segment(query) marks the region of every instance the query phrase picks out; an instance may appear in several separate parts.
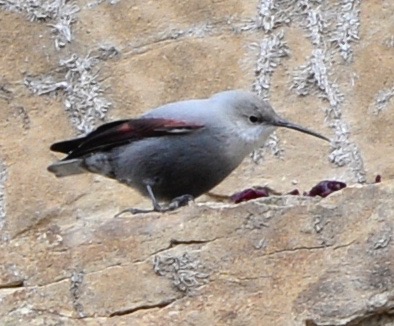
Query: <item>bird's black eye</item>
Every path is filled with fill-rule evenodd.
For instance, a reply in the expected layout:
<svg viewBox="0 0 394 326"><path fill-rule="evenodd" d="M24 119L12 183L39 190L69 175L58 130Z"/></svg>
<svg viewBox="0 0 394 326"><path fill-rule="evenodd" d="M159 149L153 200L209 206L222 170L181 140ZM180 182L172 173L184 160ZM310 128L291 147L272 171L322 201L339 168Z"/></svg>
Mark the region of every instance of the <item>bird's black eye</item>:
<svg viewBox="0 0 394 326"><path fill-rule="evenodd" d="M260 119L258 117L254 116L250 116L249 119L250 122L255 123L261 122L260 121Z"/></svg>

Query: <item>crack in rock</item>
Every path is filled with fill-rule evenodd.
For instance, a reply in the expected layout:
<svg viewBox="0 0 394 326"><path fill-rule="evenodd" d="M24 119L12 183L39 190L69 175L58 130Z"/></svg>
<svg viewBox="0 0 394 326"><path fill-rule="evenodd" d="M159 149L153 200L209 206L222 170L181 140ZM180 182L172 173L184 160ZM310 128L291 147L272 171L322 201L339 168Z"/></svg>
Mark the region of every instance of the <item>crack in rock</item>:
<svg viewBox="0 0 394 326"><path fill-rule="evenodd" d="M7 282L9 283L4 283L0 284L0 289L6 289L19 288L24 287L24 280L20 279L22 280L18 280Z"/></svg>
<svg viewBox="0 0 394 326"><path fill-rule="evenodd" d="M158 308L162 308L166 307L177 300L178 299L173 298L172 299L166 300L162 302L156 304L148 305L143 305L133 308L116 311L110 314L109 317L119 316L128 315L138 311L144 310L148 310Z"/></svg>

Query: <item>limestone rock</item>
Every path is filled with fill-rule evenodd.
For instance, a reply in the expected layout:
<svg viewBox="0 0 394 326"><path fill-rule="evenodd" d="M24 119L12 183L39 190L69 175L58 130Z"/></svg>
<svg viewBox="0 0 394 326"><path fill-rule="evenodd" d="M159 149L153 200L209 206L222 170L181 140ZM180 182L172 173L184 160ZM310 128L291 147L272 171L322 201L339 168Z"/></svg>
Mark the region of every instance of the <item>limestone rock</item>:
<svg viewBox="0 0 394 326"><path fill-rule="evenodd" d="M393 213L394 173L393 156L394 40L394 1L253 1L231 0L156 1L98 0L54 1L0 0L0 107L0 325L191 325L393 325ZM116 182L97 176L85 175L57 180L45 168L60 157L48 151L52 142L81 134L106 121L134 116L163 103L188 98L205 97L221 90L236 88L252 89L271 102L281 115L316 130L333 139L331 146L292 131L278 130L263 149L256 152L212 193L225 196L254 185L267 185L283 193L296 188L305 191L322 179L337 179L351 186L323 200L291 196L275 197L239 205L212 202L212 197L204 196L191 206L169 214L112 218L123 208L150 205L147 200ZM370 184L377 174L383 175L383 184Z"/></svg>
<svg viewBox="0 0 394 326"><path fill-rule="evenodd" d="M394 278L392 232L394 225L392 217L394 182L381 184L347 188L323 200L290 196L274 197L238 205L199 204L182 209L175 213L113 218L110 214L93 222L83 218L71 226L61 226L50 219L38 227L2 244L1 316L5 324L13 325L20 321L38 325L47 320L49 324L55 321L77 326L84 320L91 325L154 325L210 324L215 325L241 324L261 325L378 325L378 318L389 318L394 308L393 292ZM81 234L83 227L87 232Z"/></svg>

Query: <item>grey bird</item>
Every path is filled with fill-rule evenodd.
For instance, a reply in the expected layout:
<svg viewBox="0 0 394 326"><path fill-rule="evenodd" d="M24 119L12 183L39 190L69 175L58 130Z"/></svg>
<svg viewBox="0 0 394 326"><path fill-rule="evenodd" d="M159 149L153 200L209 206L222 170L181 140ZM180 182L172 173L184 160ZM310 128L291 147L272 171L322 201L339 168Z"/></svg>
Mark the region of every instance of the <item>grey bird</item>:
<svg viewBox="0 0 394 326"><path fill-rule="evenodd" d="M112 178L135 189L145 196L149 196L153 204L153 211L163 212L174 209L207 192L228 176L243 160L250 153L264 144L270 134L278 127L290 128L329 141L327 138L318 133L288 121L278 116L272 108L270 104L251 92L235 90L218 93L207 99L199 99L176 102L164 105L150 111L135 119L115 121L105 124L83 137L56 143L51 146L50 150L67 154L65 158L49 166L48 170L59 177L89 172ZM143 210L129 209L133 213L139 213ZM158 201L171 204L162 205Z"/></svg>

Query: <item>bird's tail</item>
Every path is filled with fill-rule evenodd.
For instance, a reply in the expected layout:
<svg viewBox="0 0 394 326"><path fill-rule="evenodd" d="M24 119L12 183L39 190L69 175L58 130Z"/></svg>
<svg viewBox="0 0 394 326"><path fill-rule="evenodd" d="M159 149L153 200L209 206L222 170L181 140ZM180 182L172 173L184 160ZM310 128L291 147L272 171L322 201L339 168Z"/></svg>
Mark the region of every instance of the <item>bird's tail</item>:
<svg viewBox="0 0 394 326"><path fill-rule="evenodd" d="M56 175L56 177L63 177L72 175L85 173L88 172L84 167L83 162L83 160L79 158L75 159L73 159L62 161L58 161L47 167L48 170Z"/></svg>

